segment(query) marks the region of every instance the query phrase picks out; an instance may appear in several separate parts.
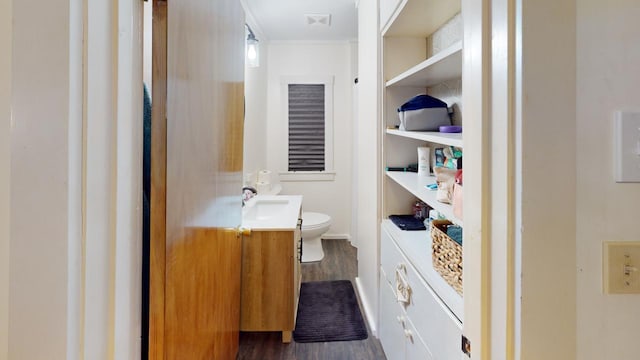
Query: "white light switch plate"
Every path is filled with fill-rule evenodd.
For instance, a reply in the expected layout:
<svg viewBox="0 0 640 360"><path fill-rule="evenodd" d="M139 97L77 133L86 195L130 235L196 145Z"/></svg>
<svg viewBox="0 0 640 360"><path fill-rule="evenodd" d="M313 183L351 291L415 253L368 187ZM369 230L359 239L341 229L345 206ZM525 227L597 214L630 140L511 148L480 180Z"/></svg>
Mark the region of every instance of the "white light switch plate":
<svg viewBox="0 0 640 360"><path fill-rule="evenodd" d="M614 141L615 147L614 159L615 167L615 178L616 182L640 182L640 112L629 112L617 111L615 117Z"/></svg>

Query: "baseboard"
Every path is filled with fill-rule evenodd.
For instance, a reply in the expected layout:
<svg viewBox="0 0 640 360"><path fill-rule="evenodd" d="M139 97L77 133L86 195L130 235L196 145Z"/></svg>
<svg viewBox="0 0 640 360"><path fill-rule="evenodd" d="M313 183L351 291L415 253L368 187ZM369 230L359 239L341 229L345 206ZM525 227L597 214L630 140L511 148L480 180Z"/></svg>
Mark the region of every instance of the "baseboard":
<svg viewBox="0 0 640 360"><path fill-rule="evenodd" d="M362 305L364 311L364 315L367 322L371 331L373 336L377 338L377 333L376 320L375 314L373 310L370 305L370 303L364 293L364 289L363 288L359 277L355 278L356 289Z"/></svg>
<svg viewBox="0 0 640 360"><path fill-rule="evenodd" d="M350 240L350 235L348 234L323 234L322 237L322 239L327 240L344 240L342 239Z"/></svg>

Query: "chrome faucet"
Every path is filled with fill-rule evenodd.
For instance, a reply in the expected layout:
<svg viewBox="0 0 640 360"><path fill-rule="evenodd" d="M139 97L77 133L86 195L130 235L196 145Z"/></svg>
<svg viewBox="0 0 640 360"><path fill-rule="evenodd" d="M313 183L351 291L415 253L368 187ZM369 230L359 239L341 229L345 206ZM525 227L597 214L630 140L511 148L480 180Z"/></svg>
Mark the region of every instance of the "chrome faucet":
<svg viewBox="0 0 640 360"><path fill-rule="evenodd" d="M242 187L242 205L244 206L246 202L247 201L253 197L257 195L257 191L255 188L246 186L248 187Z"/></svg>

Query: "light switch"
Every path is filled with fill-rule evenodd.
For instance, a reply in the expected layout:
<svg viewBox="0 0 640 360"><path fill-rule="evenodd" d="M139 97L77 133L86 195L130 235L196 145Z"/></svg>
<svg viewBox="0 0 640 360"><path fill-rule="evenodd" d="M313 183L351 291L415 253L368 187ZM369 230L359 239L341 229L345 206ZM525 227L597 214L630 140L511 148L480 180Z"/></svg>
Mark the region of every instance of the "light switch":
<svg viewBox="0 0 640 360"><path fill-rule="evenodd" d="M629 112L617 111L615 117L615 150L614 154L615 172L615 178L616 182L640 182L640 112Z"/></svg>
<svg viewBox="0 0 640 360"><path fill-rule="evenodd" d="M640 294L640 242L604 242L604 249L603 269L604 275L604 292L611 294Z"/></svg>

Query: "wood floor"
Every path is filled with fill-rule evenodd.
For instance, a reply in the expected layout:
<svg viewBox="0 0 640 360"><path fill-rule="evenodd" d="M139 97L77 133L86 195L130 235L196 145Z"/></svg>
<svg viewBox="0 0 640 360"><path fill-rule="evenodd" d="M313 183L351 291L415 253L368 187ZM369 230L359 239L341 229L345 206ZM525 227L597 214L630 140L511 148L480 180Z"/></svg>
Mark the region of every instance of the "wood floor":
<svg viewBox="0 0 640 360"><path fill-rule="evenodd" d="M240 345L237 360L273 360L277 359L284 360L382 360L386 359L379 340L373 337L369 329L369 336L366 340L318 343L297 343L293 341L288 344L281 343L281 332L240 332ZM349 280L353 282L357 272L357 266L356 249L346 240L322 240L325 253L324 259L320 262L302 264L302 281L339 280Z"/></svg>

